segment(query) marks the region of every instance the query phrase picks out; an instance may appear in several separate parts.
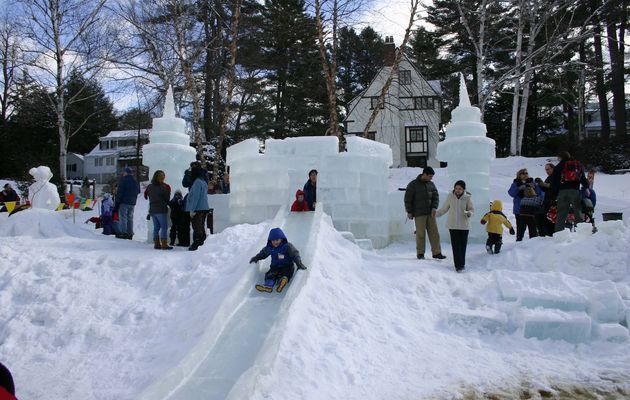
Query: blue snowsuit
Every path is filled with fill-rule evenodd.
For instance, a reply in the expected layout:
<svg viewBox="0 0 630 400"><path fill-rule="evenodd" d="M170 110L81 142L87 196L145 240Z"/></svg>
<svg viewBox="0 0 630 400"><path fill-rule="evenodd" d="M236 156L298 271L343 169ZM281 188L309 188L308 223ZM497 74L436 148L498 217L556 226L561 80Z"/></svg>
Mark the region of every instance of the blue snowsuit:
<svg viewBox="0 0 630 400"><path fill-rule="evenodd" d="M249 261L259 261L271 256L271 262L270 269L265 275L265 286L274 286L277 279L286 276L290 281L294 273L294 262L298 265L302 265L301 258L299 252L287 239L283 231L279 228L273 228L269 233L267 245L254 257ZM282 239L281 244L274 248L271 242L278 239Z"/></svg>

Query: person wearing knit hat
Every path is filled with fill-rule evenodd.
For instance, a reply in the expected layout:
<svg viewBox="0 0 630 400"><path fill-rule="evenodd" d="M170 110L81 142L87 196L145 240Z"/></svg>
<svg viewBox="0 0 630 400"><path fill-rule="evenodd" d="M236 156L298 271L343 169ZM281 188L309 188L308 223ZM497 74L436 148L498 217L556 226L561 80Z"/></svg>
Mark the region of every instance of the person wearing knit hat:
<svg viewBox="0 0 630 400"><path fill-rule="evenodd" d="M118 183L115 201L115 208L118 212L119 216L119 225L120 231L116 236L117 238L126 239L132 239L134 234L133 229L133 225L134 211L137 200L137 197L140 192L140 188L138 183L132 175L132 171L130 167L125 167L123 171L122 176Z"/></svg>
<svg viewBox="0 0 630 400"><path fill-rule="evenodd" d="M418 259L424 259L425 245L425 232L428 233L433 258L438 259L442 259L447 258L441 253L440 238L437 226L436 215L439 204L439 195L436 186L431 181L435 173L432 167L425 167L422 174L408 184L405 192L404 201L406 211L409 219L414 219L416 231L416 246Z"/></svg>
<svg viewBox="0 0 630 400"><path fill-rule="evenodd" d="M457 272L463 272L465 269L465 256L466 252L468 235L470 227L469 220L473 214L474 210L473 204L471 200L471 194L465 191L466 185L464 181L458 180L454 185L454 189L448 196L443 206L437 212L438 217L448 213L448 218L446 226L449 230L455 267Z"/></svg>

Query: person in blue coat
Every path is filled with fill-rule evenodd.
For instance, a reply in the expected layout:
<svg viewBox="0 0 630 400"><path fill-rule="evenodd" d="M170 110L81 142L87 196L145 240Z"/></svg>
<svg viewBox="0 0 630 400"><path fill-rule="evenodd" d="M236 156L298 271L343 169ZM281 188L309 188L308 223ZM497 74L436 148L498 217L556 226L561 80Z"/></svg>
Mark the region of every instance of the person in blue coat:
<svg viewBox="0 0 630 400"><path fill-rule="evenodd" d="M115 237L126 239L132 239L134 234L133 229L134 210L140 189L138 182L133 178L131 167L125 167L123 171L122 176L118 184L116 195L116 208L118 212L120 221L119 222L120 233Z"/></svg>
<svg viewBox="0 0 630 400"><path fill-rule="evenodd" d="M207 197L208 184L205 178L205 172L200 166L196 166L191 169L192 184L186 197L185 211L190 213L191 223L193 230L193 241L188 250L193 251L197 250L199 246L203 245L207 236L205 232L205 220L210 208Z"/></svg>
<svg viewBox="0 0 630 400"><path fill-rule="evenodd" d="M304 197L308 205L310 210L315 210L317 199L316 193L317 185L317 176L318 174L317 170L313 169L309 171L309 180L305 184L303 188Z"/></svg>
<svg viewBox="0 0 630 400"><path fill-rule="evenodd" d="M527 169L522 169L517 172L517 175L507 193L513 198L513 210L516 220L516 241L522 241L526 228L529 232L529 238L538 237L536 219L536 215L544 212L543 201L543 194L539 186L529 175Z"/></svg>
<svg viewBox="0 0 630 400"><path fill-rule="evenodd" d="M265 275L265 281L263 285L258 284L254 287L259 291L264 292L272 292L273 288L277 283L277 292L281 292L292 277L294 273L294 263L300 269L306 269L301 260L299 252L287 239L283 231L279 228L274 228L269 232L267 245L255 256L250 259L249 263L254 263L271 256L271 263L269 271Z"/></svg>
<svg viewBox="0 0 630 400"><path fill-rule="evenodd" d="M101 205L101 211L100 215L101 223L103 230L102 234L107 235L111 235L115 234L113 223L113 214L114 204L109 193L104 193Z"/></svg>

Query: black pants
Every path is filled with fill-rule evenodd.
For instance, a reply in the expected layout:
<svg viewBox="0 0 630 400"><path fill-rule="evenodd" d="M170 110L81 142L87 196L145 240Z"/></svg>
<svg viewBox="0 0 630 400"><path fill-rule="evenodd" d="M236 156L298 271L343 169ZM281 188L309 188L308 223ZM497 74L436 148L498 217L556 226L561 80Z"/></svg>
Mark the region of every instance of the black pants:
<svg viewBox="0 0 630 400"><path fill-rule="evenodd" d="M488 238L486 242L486 246L491 246L489 247L493 248L493 253L497 254L500 252L502 245L502 234L492 233L488 232Z"/></svg>
<svg viewBox="0 0 630 400"><path fill-rule="evenodd" d="M205 228L205 221L207 213L207 210L203 211L196 211L194 217L192 217L191 222L193 230L193 242L200 246L204 243L206 238Z"/></svg>
<svg viewBox="0 0 630 400"><path fill-rule="evenodd" d="M465 259L467 244L469 230L458 230L452 229L448 232L450 232L451 242L455 268L459 270L465 267Z"/></svg>
<svg viewBox="0 0 630 400"><path fill-rule="evenodd" d="M271 268L265 275L265 284L268 286L273 286L278 279L284 276L286 276L288 279L290 281L294 273L294 268L293 263L289 265L285 265Z"/></svg>
<svg viewBox="0 0 630 400"><path fill-rule="evenodd" d="M538 236L535 217L533 215L529 215L515 214L516 220L516 241L522 241L526 228L529 232L529 238L537 237Z"/></svg>
<svg viewBox="0 0 630 400"><path fill-rule="evenodd" d="M178 245L185 246L190 246L190 213L182 211L178 213L172 212L171 215L171 221L172 223L169 236L172 243L174 243L177 237Z"/></svg>

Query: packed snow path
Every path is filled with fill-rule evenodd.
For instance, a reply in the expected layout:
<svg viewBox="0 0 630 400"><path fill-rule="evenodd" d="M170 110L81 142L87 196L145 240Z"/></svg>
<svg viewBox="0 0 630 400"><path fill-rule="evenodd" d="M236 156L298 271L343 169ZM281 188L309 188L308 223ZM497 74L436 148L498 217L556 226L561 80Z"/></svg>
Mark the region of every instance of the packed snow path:
<svg viewBox="0 0 630 400"><path fill-rule="evenodd" d="M248 389L247 381L253 374L243 374L255 366L261 353L274 348L274 337L269 337L274 326L282 320L283 310L287 308L295 294L291 295L286 293L299 291L299 285L304 283L305 272L297 270L291 282L282 293L260 293L253 288L254 281L261 281L269 265L269 258L260 263L259 268L253 268L255 273L246 275L237 285L236 292L243 294L239 305L228 299L221 307L234 310L211 347L203 357L194 351L189 357L198 360L202 358L197 366L193 366L191 371L186 371L189 360L184 360L169 377L145 391L143 398L178 400L208 400L228 398L237 381L239 394ZM284 206L271 225L276 226L280 225L288 239L300 251L303 262L307 265L311 265L312 257L312 248L316 241L322 215L321 211L305 213L286 213ZM266 243L267 232L261 242ZM219 319L213 325L224 322Z"/></svg>

